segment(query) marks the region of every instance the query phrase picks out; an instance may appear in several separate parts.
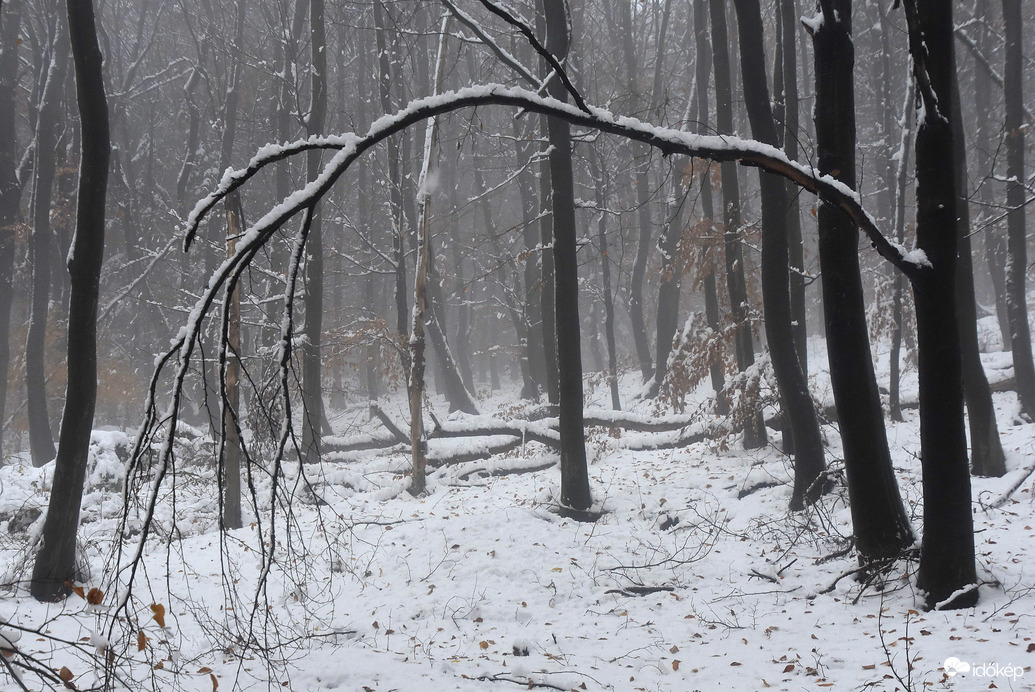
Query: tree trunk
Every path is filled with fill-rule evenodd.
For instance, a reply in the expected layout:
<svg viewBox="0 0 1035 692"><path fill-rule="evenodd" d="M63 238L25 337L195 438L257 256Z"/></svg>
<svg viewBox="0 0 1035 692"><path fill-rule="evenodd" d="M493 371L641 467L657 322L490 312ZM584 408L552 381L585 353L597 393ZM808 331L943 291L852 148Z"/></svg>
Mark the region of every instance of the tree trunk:
<svg viewBox="0 0 1035 692"><path fill-rule="evenodd" d="M981 361L977 329L977 311L974 284L969 203L965 193L968 186L965 138L962 125L962 111L959 99L958 78L954 70L952 77L953 99L953 126L955 178L957 189L957 232L959 247L957 271L957 294L962 360L964 392L969 423L972 471L973 475L998 477L1005 474L1005 456L1001 446L990 387Z"/></svg>
<svg viewBox="0 0 1035 692"><path fill-rule="evenodd" d="M577 246L570 127L566 121L548 118L553 219L553 253L555 272L555 299L559 408L559 428L561 440L561 504L577 511L587 510L592 504L588 475L583 419L583 391L579 308ZM544 19L547 30L546 49L563 62L568 55L569 45L566 2L548 1L545 5ZM548 86L549 95L567 102L567 94L559 79L552 79Z"/></svg>
<svg viewBox="0 0 1035 692"><path fill-rule="evenodd" d="M711 56L712 52L708 31L708 6L706 0L694 0L693 4L696 58L695 62L696 78L696 96L698 100L698 120L702 131L706 130L710 122L709 79L711 72ZM710 268L703 282L706 320L713 332L718 333L721 328L717 287L715 273ZM729 403L724 393L725 379L723 364L717 361L710 364L710 380L715 393L716 411L719 415L727 415L729 411ZM713 194L710 175L712 168L706 167L699 176L702 221L714 227Z"/></svg>
<svg viewBox="0 0 1035 692"><path fill-rule="evenodd" d="M915 88L910 74L902 110L903 120L899 151L901 152L895 179L894 216L895 237L897 242L904 246L905 237L906 193L908 178L908 164L912 133L911 123L913 119L911 109L915 108ZM905 279L900 271L896 271L893 280L892 311L893 330L890 355L889 392L889 416L892 421L902 422L900 395L900 365L904 323L903 304L904 299Z"/></svg>
<svg viewBox="0 0 1035 692"><path fill-rule="evenodd" d="M33 596L40 601L56 601L67 593L66 582L74 580L76 539L97 391L96 323L100 276L103 258L105 206L110 146L107 107L102 70L102 57L99 49L91 0L67 0L69 34L74 61L81 128L81 156L74 241L69 261L71 283L67 358L68 380L53 485L30 589Z"/></svg>
<svg viewBox="0 0 1035 692"><path fill-rule="evenodd" d="M398 138L390 138L386 144L388 164L390 217L392 226L392 253L394 273L394 291L396 307L396 330L401 340L405 337L409 329L408 322L409 318L404 243L404 231L405 223L403 206L400 145ZM376 0L374 7L378 59L380 103L384 112L389 113L394 110L392 99L392 85L395 78L392 68L392 59L396 51L394 44L389 50L386 37L386 10L381 0ZM410 372L410 361L407 349L400 349L400 360L404 372Z"/></svg>
<svg viewBox="0 0 1035 692"><path fill-rule="evenodd" d="M0 460L4 460L3 437L6 412L5 408L10 357L10 316L13 293L13 281L15 250L15 224L19 216L21 189L17 174L17 134L15 126L15 115L18 63L17 39L21 26L22 0L8 1L0 11Z"/></svg>
<svg viewBox="0 0 1035 692"><path fill-rule="evenodd" d="M222 512L223 526L227 529L242 529L241 494L241 466L242 452L239 421L241 412L239 387L241 372L240 358L241 336L241 319L240 286L234 286L227 296L227 325L224 367L225 371L223 408L223 462L219 469L222 480ZM227 229L227 257L234 257L237 239L245 228L240 196L235 192L226 199L225 206Z"/></svg>
<svg viewBox="0 0 1035 692"><path fill-rule="evenodd" d="M794 485L789 508L797 511L816 501L825 489L820 477L825 471L823 442L815 409L795 348L789 290L787 208L787 186L785 180L769 173L760 172L762 227L762 282L765 325L771 359L784 411L790 422L794 441ZM737 14L740 44L757 48L741 51L741 68L745 102L754 138L776 147L778 136L770 105L763 50L763 27L758 0L734 0Z"/></svg>
<svg viewBox="0 0 1035 692"><path fill-rule="evenodd" d="M840 210L823 201L819 213L819 245L825 322L831 378L840 427L856 545L861 557L869 559L895 555L913 542L913 534L900 496L891 461L880 400L872 364L858 256L858 230ZM816 90L815 120L820 172L832 175L854 189L855 183L854 45L851 36L851 0L836 0L822 3L823 20L814 35Z"/></svg>
<svg viewBox="0 0 1035 692"><path fill-rule="evenodd" d="M1025 146L1023 89L1024 75L1022 30L1023 24L1020 0L1002 0L1005 42L1004 88L1006 112L1005 128L1007 155L1007 225L1006 300L1017 393L1023 414L1035 420L1035 365L1033 361L1026 298L1027 248L1025 210Z"/></svg>
<svg viewBox="0 0 1035 692"><path fill-rule="evenodd" d="M794 341L802 372L808 375L807 338L807 308L805 300L804 249L800 215L798 191L788 182L787 226L790 268L790 306ZM783 45L781 65L784 85L784 118L783 149L791 160L798 160L798 141L800 137L799 96L797 77L797 55L795 39L798 28L795 0L779 0Z"/></svg>
<svg viewBox="0 0 1035 692"><path fill-rule="evenodd" d="M32 295L25 354L27 395L26 406L28 418L31 457L34 466L41 466L54 459L55 449L48 408L45 365L47 324L50 304L53 234L51 223L52 194L56 168L55 154L68 54L66 27L62 17L57 17L54 38L50 48L50 61L40 99L36 136L34 178L32 201L32 226L29 238L29 253Z"/></svg>
<svg viewBox="0 0 1035 692"><path fill-rule="evenodd" d="M321 206L317 203L310 209L307 219L309 226L306 248L305 280L303 300L305 308L304 341L302 351L302 370L303 427L302 446L305 463L320 461L321 425L324 415L321 354L323 311L324 273ZM323 134L327 108L327 70L326 41L323 0L309 0L311 44L311 66L310 70L311 98L307 127L309 136ZM321 156L319 150L310 150L307 155L307 181L312 181L319 175Z"/></svg>
<svg viewBox="0 0 1035 692"><path fill-rule="evenodd" d="M925 115L920 121L916 139L917 203L917 246L928 260L911 275L917 315L922 464L924 497L924 530L916 585L927 593L927 607L961 608L975 605L977 597L971 492L964 419L960 344L955 287L958 248L956 228L956 194L953 163L951 74L954 69L952 6L939 0L906 0L910 49Z"/></svg>
<svg viewBox="0 0 1035 692"><path fill-rule="evenodd" d="M597 230L598 250L601 260L601 280L603 285L604 321L605 338L607 346L607 370L612 409L621 410L620 394L618 384L616 342L614 328L615 318L611 280L611 261L606 231L606 214L603 210L606 198L605 184L602 171L598 162L598 153L591 147L589 157L590 172L593 179L597 205L601 210L597 220Z"/></svg>
<svg viewBox="0 0 1035 692"><path fill-rule="evenodd" d="M720 166L724 215L724 242L727 289L730 300L730 315L736 327L735 340L735 353L739 372L744 372L755 362L751 328L747 318L747 295L741 239L741 220L740 197L737 164L725 161ZM716 93L716 129L721 134L733 134L732 92L725 3L721 0L709 0ZM760 411L750 419L744 430L744 445L748 450L766 445L766 432Z"/></svg>

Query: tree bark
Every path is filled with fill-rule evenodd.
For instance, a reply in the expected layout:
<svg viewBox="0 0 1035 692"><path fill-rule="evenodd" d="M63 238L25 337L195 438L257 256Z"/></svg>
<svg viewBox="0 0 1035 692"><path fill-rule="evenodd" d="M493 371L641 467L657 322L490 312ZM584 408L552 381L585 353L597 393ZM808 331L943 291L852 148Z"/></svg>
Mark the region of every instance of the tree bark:
<svg viewBox="0 0 1035 692"><path fill-rule="evenodd" d="M786 181L772 174L760 171L762 226L762 280L764 315L770 356L785 414L790 421L794 442L794 481L790 509L797 511L816 501L825 489L820 479L825 470L823 442L815 409L795 348L789 289L788 210ZM741 67L744 96L753 135L762 142L776 147L778 136L770 105L763 50L763 27L758 0L734 0L737 14L740 45L756 47L741 51Z"/></svg>
<svg viewBox="0 0 1035 692"><path fill-rule="evenodd" d="M819 213L819 246L828 358L845 459L845 465L857 551L865 559L893 556L913 542L913 534L900 496L891 461L880 400L872 364L858 256L858 230L840 210L823 201ZM834 0L822 3L823 20L814 34L816 93L815 120L820 170L855 188L854 47L852 37L850 0Z"/></svg>
<svg viewBox="0 0 1035 692"><path fill-rule="evenodd" d="M67 593L66 582L74 579L76 538L97 392L96 323L100 276L103 258L105 207L110 145L107 106L92 0L67 0L69 34L75 67L77 94L81 125L81 156L74 242L69 261L71 284L68 330L68 380L53 485L30 589L33 596L40 601L55 601Z"/></svg>
<svg viewBox="0 0 1035 692"><path fill-rule="evenodd" d="M951 74L954 68L952 5L938 0L905 0L911 56L924 110L916 136L917 206L917 246L928 260L911 275L917 315L922 464L924 497L924 531L916 585L927 593L927 607L958 608L973 606L978 598L971 505L971 490L964 423L960 341L955 288L958 248L956 226L956 191L953 157Z"/></svg>
<svg viewBox="0 0 1035 692"><path fill-rule="evenodd" d="M561 504L576 511L587 510L592 504L586 456L583 419L583 393L578 282L577 243L571 149L570 124L557 118L549 118L548 122L553 219L553 253L555 272L555 302L560 432L561 440ZM565 61L569 51L567 2L549 1L545 3L544 16L547 33L546 47L559 61ZM548 94L560 100L567 101L567 93L559 79L552 79L548 86Z"/></svg>
<svg viewBox="0 0 1035 692"><path fill-rule="evenodd" d="M747 318L747 296L741 236L741 219L740 196L737 165L725 161L720 167L724 213L724 242L727 290L730 298L730 315L736 327L735 340L735 353L739 372L744 372L755 362L751 326ZM725 3L720 0L709 0L716 97L716 129L721 134L733 134L732 90ZM759 411L745 426L743 444L748 450L766 445L767 434Z"/></svg>
<svg viewBox="0 0 1035 692"><path fill-rule="evenodd" d="M1005 127L1007 155L1007 225L1006 300L1017 392L1022 412L1031 419L1035 419L1035 364L1033 360L1026 299L1027 250L1025 208L1025 141L1023 95L1023 50L1022 31L1023 23L1020 0L1002 0L1005 42L1004 88L1006 111Z"/></svg>

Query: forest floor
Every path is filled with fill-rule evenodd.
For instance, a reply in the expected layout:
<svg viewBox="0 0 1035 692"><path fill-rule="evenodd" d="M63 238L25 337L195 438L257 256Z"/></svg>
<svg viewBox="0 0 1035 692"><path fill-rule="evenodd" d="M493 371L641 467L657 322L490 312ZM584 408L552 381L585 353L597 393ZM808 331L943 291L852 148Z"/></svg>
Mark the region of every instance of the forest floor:
<svg viewBox="0 0 1035 692"><path fill-rule="evenodd" d="M163 495L130 606L135 624L109 620L113 596L97 594L95 606L75 595L62 605L37 605L20 586L0 595L1 641L56 671L65 666L79 690L98 684L97 653L119 652L122 681L128 688L204 690L261 689L385 691L561 689L565 690L934 690L1035 689L1035 489L1030 471L1035 458L1035 426L1018 420L1014 394L994 394L1009 472L1003 478L974 478L972 494L981 600L973 609L925 612L915 585L915 561L901 560L883 583L857 580L836 425L823 426L838 487L805 512L789 513L790 468L776 441L753 452L712 440L672 450L632 451L647 433L588 432L591 483L599 519L584 523L557 514L558 468L510 474L552 462L553 454L535 443L491 459L441 467L430 473L428 495L415 499L405 491L408 456L397 450L332 454L278 521L281 547L260 599L254 597L262 544L270 541L269 516L247 512L246 526L220 542L210 464L180 460L174 494ZM85 589L110 584L112 535L117 535L126 434L98 431L81 533ZM39 526L31 509L45 503L49 472L16 462L0 469L0 532L8 585L26 579L25 538ZM905 422L887 424L895 468L914 527L922 527L917 411L908 408ZM373 432L364 405L331 418L337 433ZM815 341L812 383L820 403L830 403L822 342ZM499 397L481 402L485 410L513 418L523 404ZM993 352L986 360L991 380L1008 375L1009 359ZM609 402L604 386L589 389L586 405L603 409ZM237 616L267 650L248 648ZM915 398L915 371L907 373L903 399ZM10 673L0 668L0 689L18 689ZM405 420L402 400L385 408L399 421ZM623 404L646 416L653 404L631 401ZM40 678L21 672L28 689L40 689ZM123 527L132 542L138 523ZM257 497L270 490L257 479ZM288 467L285 482L299 479Z"/></svg>

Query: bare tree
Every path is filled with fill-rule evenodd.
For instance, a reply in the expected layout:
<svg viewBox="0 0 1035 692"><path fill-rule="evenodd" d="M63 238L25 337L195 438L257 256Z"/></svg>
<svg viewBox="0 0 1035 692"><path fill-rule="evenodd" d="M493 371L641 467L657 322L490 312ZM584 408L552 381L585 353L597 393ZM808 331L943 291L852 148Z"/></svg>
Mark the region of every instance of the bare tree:
<svg viewBox="0 0 1035 692"><path fill-rule="evenodd" d="M67 365L68 377L53 484L39 551L32 575L31 592L40 601L52 601L67 594L66 583L75 577L76 537L97 394L96 322L100 276L104 251L104 224L110 145L106 96L92 0L67 0L68 28L75 68L77 96L81 125L81 151L75 238L68 262L71 285L69 312Z"/></svg>
<svg viewBox="0 0 1035 692"><path fill-rule="evenodd" d="M1004 90L1006 106L1007 190L1008 218L1006 284L1006 304L1009 323L1017 394L1023 411L1029 418L1035 419L1035 364L1033 360L1026 299L1027 247L1027 233L1025 219L1025 136L1023 94L1023 64L1022 17L1020 0L1002 0L1005 41Z"/></svg>
<svg viewBox="0 0 1035 692"><path fill-rule="evenodd" d="M3 459L3 434L6 423L5 409L10 355L10 317L13 294L13 283L15 248L15 225L19 216L22 185L18 178L17 143L15 113L18 67L18 34L21 28L22 0L13 0L0 5L0 88L0 459Z"/></svg>

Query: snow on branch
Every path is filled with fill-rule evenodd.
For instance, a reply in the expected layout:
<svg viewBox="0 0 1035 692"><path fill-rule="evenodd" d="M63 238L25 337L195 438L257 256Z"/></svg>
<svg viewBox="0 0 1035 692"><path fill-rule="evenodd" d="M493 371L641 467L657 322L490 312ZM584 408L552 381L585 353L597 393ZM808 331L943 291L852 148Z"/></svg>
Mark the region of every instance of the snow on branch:
<svg viewBox="0 0 1035 692"><path fill-rule="evenodd" d="M866 235L878 253L910 277L928 266L886 238L863 207L856 191L813 167L791 160L779 149L753 140L730 136L695 134L676 129L657 126L591 106L584 109L524 89L488 83L415 100L397 113L380 117L363 136L352 133L330 137L313 137L291 143L262 147L244 169L227 171L214 191L198 203L188 217L185 247L189 245L205 215L226 196L246 183L266 166L313 149L337 150L336 154L316 180L279 203L251 227L239 247L239 255L249 251L257 240L260 244L287 220L322 197L346 170L365 152L389 137L425 119L465 108L492 105L510 106L564 119L573 124L644 143L660 150L663 155L679 154L716 161L735 161L780 175L843 210ZM235 265L240 259L230 258L227 262Z"/></svg>

